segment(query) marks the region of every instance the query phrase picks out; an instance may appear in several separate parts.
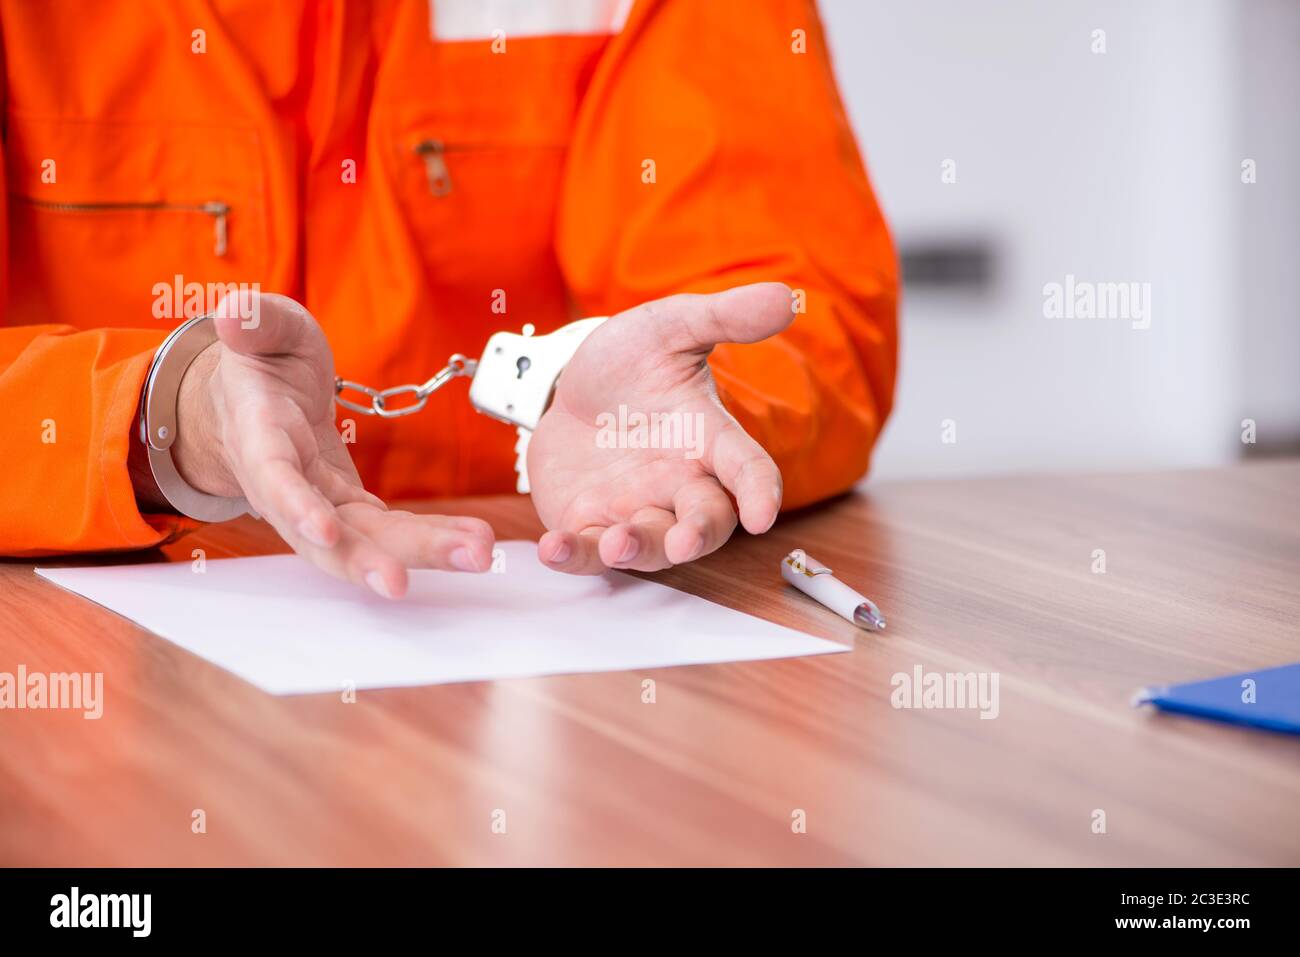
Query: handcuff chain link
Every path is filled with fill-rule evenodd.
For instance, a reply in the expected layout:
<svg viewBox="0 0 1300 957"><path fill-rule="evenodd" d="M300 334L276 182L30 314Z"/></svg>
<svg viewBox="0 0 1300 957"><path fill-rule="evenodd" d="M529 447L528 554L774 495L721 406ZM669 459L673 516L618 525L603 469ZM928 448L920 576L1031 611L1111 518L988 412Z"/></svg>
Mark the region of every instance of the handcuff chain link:
<svg viewBox="0 0 1300 957"><path fill-rule="evenodd" d="M430 395L454 379L461 377L472 377L476 370L478 362L459 353L451 356L447 365L421 385L409 384L377 390L363 384L335 377L335 398L338 404L353 411L366 415L375 415L385 418L394 418L411 414L423 409ZM411 394L415 396L413 403L395 408L388 408L388 401L397 395ZM347 399L342 396L347 390L368 396L369 402L365 405Z"/></svg>

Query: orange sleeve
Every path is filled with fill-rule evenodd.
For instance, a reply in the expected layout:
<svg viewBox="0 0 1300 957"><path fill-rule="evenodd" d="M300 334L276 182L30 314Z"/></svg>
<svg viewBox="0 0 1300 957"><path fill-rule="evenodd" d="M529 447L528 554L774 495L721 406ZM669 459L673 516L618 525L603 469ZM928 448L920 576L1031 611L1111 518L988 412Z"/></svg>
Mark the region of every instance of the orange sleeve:
<svg viewBox="0 0 1300 957"><path fill-rule="evenodd" d="M819 20L811 0L710 0L642 0L597 65L574 132L557 227L557 254L575 299L587 314L606 314L676 292L708 292L760 280L781 280L795 289L804 309L785 333L756 345L721 345L709 359L725 405L776 460L785 480L785 508L797 507L846 490L865 474L874 442L891 407L896 371L897 266L894 251L838 96Z"/></svg>
<svg viewBox="0 0 1300 957"><path fill-rule="evenodd" d="M128 469L128 450L134 434L139 394L153 354L165 333L149 330L95 330L78 332L63 326L26 326L0 329L0 445L4 467L0 472L0 555L21 556L141 548L156 545L194 523L175 515L143 515L138 508Z"/></svg>

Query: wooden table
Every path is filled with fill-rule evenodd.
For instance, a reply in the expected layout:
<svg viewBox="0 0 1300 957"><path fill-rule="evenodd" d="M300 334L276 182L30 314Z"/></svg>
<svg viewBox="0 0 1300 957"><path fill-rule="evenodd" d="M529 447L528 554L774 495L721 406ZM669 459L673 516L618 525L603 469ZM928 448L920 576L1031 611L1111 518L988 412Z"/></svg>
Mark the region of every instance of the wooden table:
<svg viewBox="0 0 1300 957"><path fill-rule="evenodd" d="M888 484L788 518L763 538L738 537L717 555L660 576L664 582L799 629L857 641L854 653L804 659L364 692L351 705L335 694L276 699L100 608L35 578L30 562L0 562L0 671L103 671L106 706L99 722L66 711L0 711L0 863L110 865L211 864L1012 864L1159 865L1300 864L1300 738L1156 714L1128 705L1142 684L1213 676L1300 660L1300 462L1280 462L1198 472ZM890 619L886 636L865 636L777 581L778 559L801 546L875 597ZM1001 713L992 721L971 710L904 710L891 707L892 675L924 671L999 673ZM202 546L210 558L283 550L267 526L243 520L194 535L165 550L176 561ZM440 510L485 516L503 538L535 535L539 528L526 500L504 498L440 503ZM206 834L191 833L193 810L206 813ZM642 703L642 680L656 681L655 703ZM506 811L506 834L492 832L497 809ZM1093 573L1095 549L1105 550L1105 574ZM806 834L791 829L796 809L805 812ZM1105 811L1105 834L1094 833L1095 810Z"/></svg>

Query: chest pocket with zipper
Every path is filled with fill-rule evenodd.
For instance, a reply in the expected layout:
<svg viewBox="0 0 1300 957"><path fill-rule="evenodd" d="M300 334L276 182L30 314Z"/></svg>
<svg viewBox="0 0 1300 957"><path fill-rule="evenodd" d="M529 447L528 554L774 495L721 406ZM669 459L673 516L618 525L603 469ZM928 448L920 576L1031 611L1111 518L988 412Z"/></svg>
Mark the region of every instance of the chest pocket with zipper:
<svg viewBox="0 0 1300 957"><path fill-rule="evenodd" d="M9 296L4 321L9 324L64 323L80 327L170 328L185 318L184 304L172 292L192 282L203 286L261 282L267 261L267 222L261 158L256 137L249 131L178 124L147 124L35 118L10 113L6 123L5 154L8 192Z"/></svg>
<svg viewBox="0 0 1300 957"><path fill-rule="evenodd" d="M540 331L568 319L565 287L555 255L554 235L568 146L585 81L609 38L601 36L541 36L510 39L508 55L493 54L490 42L425 42L407 49L389 74L400 84L402 95L389 98L386 163L395 178L403 210L437 304L451 309L486 315L496 289L507 295L510 315L537 324Z"/></svg>
<svg viewBox="0 0 1300 957"><path fill-rule="evenodd" d="M448 140L425 134L446 130L427 126L400 140L397 153L402 164L401 181L404 204L437 298L487 304L491 290L506 290L513 306L538 310L562 288L553 248L553 232L565 150L564 143Z"/></svg>

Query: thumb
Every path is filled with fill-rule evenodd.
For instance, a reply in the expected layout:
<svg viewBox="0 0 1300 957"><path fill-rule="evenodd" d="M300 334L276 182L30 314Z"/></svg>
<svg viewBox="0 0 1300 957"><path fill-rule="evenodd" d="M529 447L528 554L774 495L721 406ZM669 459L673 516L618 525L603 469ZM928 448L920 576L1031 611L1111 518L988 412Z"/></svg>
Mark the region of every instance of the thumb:
<svg viewBox="0 0 1300 957"><path fill-rule="evenodd" d="M242 289L224 296L213 313L217 335L223 344L236 353L252 356L306 355L312 351L316 322L304 307L290 298L276 294L264 294Z"/></svg>
<svg viewBox="0 0 1300 957"><path fill-rule="evenodd" d="M778 282L765 282L736 287L715 294L675 296L652 305L651 316L661 321L660 338L672 351L706 353L719 343L751 343L763 340L784 330L793 320L793 295L790 287Z"/></svg>

